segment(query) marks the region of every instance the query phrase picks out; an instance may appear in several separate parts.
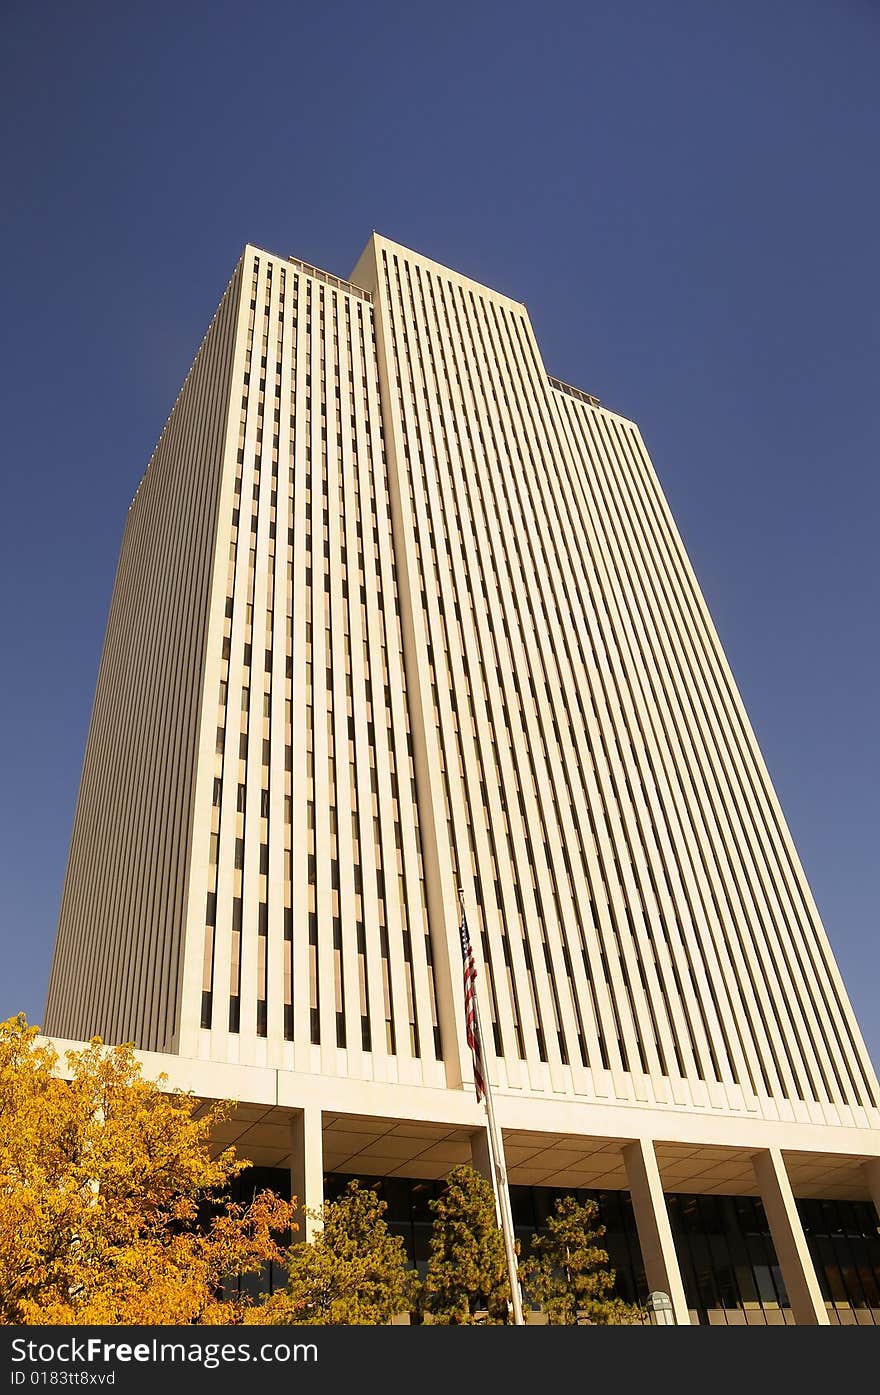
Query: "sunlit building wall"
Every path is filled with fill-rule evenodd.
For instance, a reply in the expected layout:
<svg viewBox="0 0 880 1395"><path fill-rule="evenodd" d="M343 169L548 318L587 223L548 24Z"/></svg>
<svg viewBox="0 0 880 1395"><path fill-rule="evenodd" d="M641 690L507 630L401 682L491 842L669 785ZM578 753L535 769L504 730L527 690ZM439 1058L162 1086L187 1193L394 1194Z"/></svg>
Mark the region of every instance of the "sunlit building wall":
<svg viewBox="0 0 880 1395"><path fill-rule="evenodd" d="M693 1152L709 1150L701 1191L756 1189L754 1154L773 1138L765 1178L790 1220L790 1181L821 1197L827 1159L845 1139L836 1197L868 1199L880 1143L877 1081L769 776L637 425L546 372L525 306L374 234L349 281L248 245L201 346L128 512L75 817L45 1024L59 1038L102 1036L188 1061L276 1073L290 1084L323 1082L324 1168L423 1177L442 1175L404 1141L346 1153L344 1118L379 1085L387 1118L435 1125L472 1088L461 1001L458 896L461 888L477 953L488 1072L509 1119L511 1176L522 1185L636 1186L694 1185ZM576 1141L539 1163L530 1129Z"/></svg>

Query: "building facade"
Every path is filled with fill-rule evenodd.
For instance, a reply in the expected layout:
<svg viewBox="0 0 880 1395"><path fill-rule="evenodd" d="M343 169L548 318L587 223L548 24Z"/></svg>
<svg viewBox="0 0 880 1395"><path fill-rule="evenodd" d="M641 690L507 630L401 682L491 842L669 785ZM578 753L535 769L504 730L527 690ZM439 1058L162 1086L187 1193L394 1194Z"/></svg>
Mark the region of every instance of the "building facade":
<svg viewBox="0 0 880 1395"><path fill-rule="evenodd" d="M475 946L486 1053L514 1186L625 1193L635 1219L645 1284L671 1293L679 1322L715 1311L686 1291L683 1231L664 1195L749 1199L759 1207L781 1282L780 1321L880 1321L880 1256L871 1248L860 1302L841 1300L804 1228L806 1203L862 1204L880 1199L880 1099L876 1077L747 716L636 424L547 373L524 306L374 234L348 282L296 260L246 246L130 507L107 628L65 883L44 1028L56 1038L132 1040L178 1084L241 1102L229 1133L259 1165L292 1170L296 1194L314 1206L327 1175L356 1174L429 1186L455 1162L483 1155L464 1028L457 907L461 887Z"/></svg>

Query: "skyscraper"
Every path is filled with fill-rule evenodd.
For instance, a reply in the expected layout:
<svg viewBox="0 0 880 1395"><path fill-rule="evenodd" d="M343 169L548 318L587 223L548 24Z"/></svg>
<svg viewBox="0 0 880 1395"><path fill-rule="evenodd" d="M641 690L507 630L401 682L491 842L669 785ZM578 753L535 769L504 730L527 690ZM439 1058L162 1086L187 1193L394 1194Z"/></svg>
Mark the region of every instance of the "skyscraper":
<svg viewBox="0 0 880 1395"><path fill-rule="evenodd" d="M45 1025L57 1037L102 1036L175 1058L173 1079L242 1101L239 1119L264 1165L289 1162L310 1204L326 1172L431 1181L481 1144L462 1009L457 890L463 889L478 965L485 1047L514 1184L629 1192L648 1286L670 1292L680 1321L717 1311L822 1322L846 1308L856 1321L880 1320L868 1199L880 1200L880 1101L876 1077L750 725L637 426L546 371L524 306L375 235L347 282L301 262L246 246L130 507L108 622L67 870ZM677 1197L762 1198L769 1260L710 1303L687 1272L683 1201L663 1205L663 1189ZM842 1206L862 1274L857 1292L841 1258L824 1264L811 1198Z"/></svg>

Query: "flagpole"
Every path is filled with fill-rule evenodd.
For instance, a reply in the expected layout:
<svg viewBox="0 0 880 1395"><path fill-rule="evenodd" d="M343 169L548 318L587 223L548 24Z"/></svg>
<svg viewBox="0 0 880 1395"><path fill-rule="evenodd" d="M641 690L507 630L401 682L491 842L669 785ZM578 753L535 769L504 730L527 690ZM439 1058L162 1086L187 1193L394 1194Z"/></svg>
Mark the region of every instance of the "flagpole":
<svg viewBox="0 0 880 1395"><path fill-rule="evenodd" d="M514 1325L524 1325L521 1294L514 1241L512 1214L502 1138L497 1126L488 1072L486 1067L484 1073L484 1096L487 1118L490 1159L493 1175L493 1186L496 1202L496 1209L500 1216L509 1279ZM478 996L474 987L473 1000L475 1025L478 1041L483 1041L480 1019ZM459 894L462 922L466 924L463 891L459 890Z"/></svg>

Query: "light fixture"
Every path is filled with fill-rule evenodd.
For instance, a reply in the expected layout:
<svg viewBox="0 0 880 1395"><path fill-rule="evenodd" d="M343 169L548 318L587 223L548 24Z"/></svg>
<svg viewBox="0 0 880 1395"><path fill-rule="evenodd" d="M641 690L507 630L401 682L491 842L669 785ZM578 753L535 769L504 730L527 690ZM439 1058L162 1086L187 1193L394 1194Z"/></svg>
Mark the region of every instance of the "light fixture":
<svg viewBox="0 0 880 1395"><path fill-rule="evenodd" d="M675 1325L675 1317L671 1298L667 1293L660 1291L654 1291L649 1296L645 1305L649 1315L651 1325Z"/></svg>

